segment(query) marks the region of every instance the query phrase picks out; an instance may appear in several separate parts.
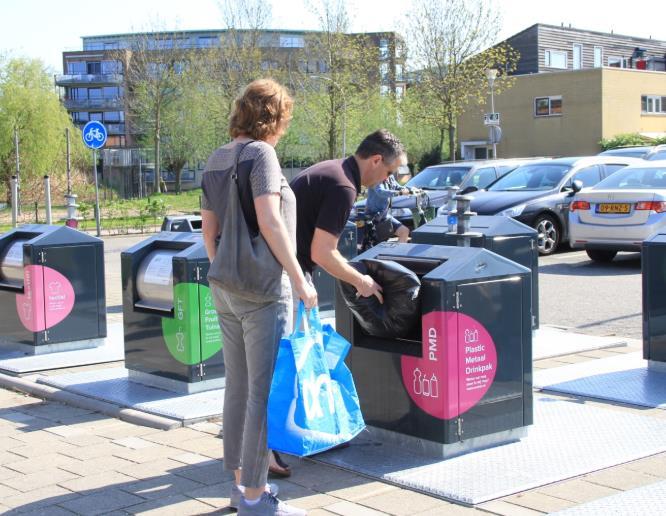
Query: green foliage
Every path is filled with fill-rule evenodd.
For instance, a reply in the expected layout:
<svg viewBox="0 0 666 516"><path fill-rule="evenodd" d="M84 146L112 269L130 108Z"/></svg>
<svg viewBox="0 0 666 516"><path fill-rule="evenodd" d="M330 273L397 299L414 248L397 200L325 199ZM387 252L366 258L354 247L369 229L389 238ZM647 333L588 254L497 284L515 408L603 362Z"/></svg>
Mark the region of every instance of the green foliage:
<svg viewBox="0 0 666 516"><path fill-rule="evenodd" d="M631 146L654 145L666 144L666 137L656 138L649 138L638 133L623 133L625 134L620 134L608 139L602 139L599 143L603 151L620 147Z"/></svg>
<svg viewBox="0 0 666 516"><path fill-rule="evenodd" d="M420 171L429 166L438 164L442 162L441 154L441 150L439 146L435 146L428 152L423 154L418 162L418 170Z"/></svg>
<svg viewBox="0 0 666 516"><path fill-rule="evenodd" d="M80 131L74 127L67 113L54 90L51 76L39 60L13 59L5 63L0 61L0 184L5 186L9 196L9 181L15 170L16 158L14 140L14 130L18 129L20 164L20 178L22 189L22 197L24 201L39 199L37 193L42 191L39 185L43 176L48 173L54 180L66 174L66 150L65 129L69 127L73 167L80 168L86 165L90 159L81 140Z"/></svg>
<svg viewBox="0 0 666 516"><path fill-rule="evenodd" d="M150 198L148 199L145 207L145 211L149 216L153 217L154 223L156 224L158 218L163 218L166 214L169 208L169 206L165 203L164 199L160 197Z"/></svg>

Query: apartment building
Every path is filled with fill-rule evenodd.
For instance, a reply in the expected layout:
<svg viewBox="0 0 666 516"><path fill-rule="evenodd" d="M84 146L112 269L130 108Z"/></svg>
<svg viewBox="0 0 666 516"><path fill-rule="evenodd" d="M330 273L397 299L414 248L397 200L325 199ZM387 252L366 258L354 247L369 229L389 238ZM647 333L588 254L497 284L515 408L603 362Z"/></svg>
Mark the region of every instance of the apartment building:
<svg viewBox="0 0 666 516"><path fill-rule="evenodd" d="M500 115L502 138L497 147L498 157L595 154L600 151L599 140L623 133L642 133L648 136L666 135L666 41L546 25L536 24L504 41L520 52L514 86L494 97L495 109ZM492 153L488 127L484 126L484 113L490 111L490 97L485 105L471 107L458 119L458 138L461 159L486 158Z"/></svg>
<svg viewBox="0 0 666 516"><path fill-rule="evenodd" d="M55 83L60 88L62 101L75 123L81 127L91 120L103 121L108 131L108 139L101 156L104 163L104 182L128 195L141 188L141 181L153 182L152 163L146 163L145 158L150 159L150 154L137 148L137 137L132 126L127 94L130 90L124 70L124 61L132 58L132 50L138 41L157 51L167 52L179 49L208 49L222 45L232 37L242 36L244 31L209 30L205 31L179 31L82 36L82 51L63 51L63 74L55 77ZM287 68L314 75L325 75L329 72L326 60L307 47L318 31L264 30L259 33L257 46L266 54L261 67L266 69ZM382 94L393 93L400 98L404 93L406 84L404 43L400 35L394 32L352 33L345 35L350 38L363 39L364 45L376 48L378 69L368 71L370 78ZM197 186L200 182L201 167L196 165L183 171L182 179L184 188ZM168 183L172 178L165 170L162 175Z"/></svg>

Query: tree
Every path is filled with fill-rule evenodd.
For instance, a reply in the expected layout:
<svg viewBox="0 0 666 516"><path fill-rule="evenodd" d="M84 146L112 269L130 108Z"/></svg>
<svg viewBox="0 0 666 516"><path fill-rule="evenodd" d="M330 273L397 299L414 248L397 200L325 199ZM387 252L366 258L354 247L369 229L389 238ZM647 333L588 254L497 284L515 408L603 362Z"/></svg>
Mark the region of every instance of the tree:
<svg viewBox="0 0 666 516"><path fill-rule="evenodd" d="M225 31L218 42L198 53L198 62L203 82L202 87L208 94L208 113L213 125L211 148L215 148L228 139L228 124L234 101L248 83L259 78L276 73L276 64L270 45L265 45L265 38L270 37L264 31L271 17L271 4L264 0L245 0L241 2L234 0L221 0L220 5L223 24Z"/></svg>
<svg viewBox="0 0 666 516"><path fill-rule="evenodd" d="M17 58L4 63L0 61L0 180L6 189L7 203L11 200L10 177L15 174L16 156L14 133L18 130L20 163L20 179L25 199L31 198L30 192L41 192L41 177L46 174L56 177L64 175L66 171L66 150L65 129L70 128L71 150L75 167L85 161L86 155L79 130L74 127L68 114L54 90L52 78L41 61Z"/></svg>
<svg viewBox="0 0 666 516"><path fill-rule="evenodd" d="M211 151L211 142L216 138L213 134L214 125L207 111L209 101L206 90L203 86L196 68L188 64L179 83L181 90L176 99L164 109L162 120L162 131L161 144L166 169L174 173L175 177L175 189L177 194L181 193L182 170L188 162L192 167L207 157Z"/></svg>
<svg viewBox="0 0 666 516"><path fill-rule="evenodd" d="M423 122L439 129L441 150L447 131L450 158L455 160L455 127L457 119L470 102L482 102L487 95L488 87L485 71L490 68L498 69L500 73L495 83L495 92L499 93L511 85L512 81L508 74L515 69L519 54L505 43L488 48L496 39L499 26L497 13L483 0L414 0L414 5L409 15L410 53L417 71L416 85L410 89L409 94L415 97L420 105L419 115Z"/></svg>
<svg viewBox="0 0 666 516"><path fill-rule="evenodd" d="M318 147L324 146L325 158L331 159L339 157L343 141L343 123L347 134L347 142L354 141L353 135L359 126L371 97L379 93L377 80L378 72L378 55L374 44L370 44L365 36L348 34L349 20L344 1L338 0L321 0L309 7L319 19L320 31L306 35L302 51L292 54L297 63L289 67L289 80L297 98L296 108L309 130L308 139Z"/></svg>
<svg viewBox="0 0 666 516"><path fill-rule="evenodd" d="M139 139L143 143L151 142L154 150L154 192L160 193L161 149L161 141L163 136L164 116L174 105L183 94L183 72L187 67L193 51L186 47L182 39L176 34L169 32L152 32L148 34L141 34L132 39L130 51L120 51L117 57L125 63L125 74L129 92L128 98L131 121L135 129L141 135Z"/></svg>

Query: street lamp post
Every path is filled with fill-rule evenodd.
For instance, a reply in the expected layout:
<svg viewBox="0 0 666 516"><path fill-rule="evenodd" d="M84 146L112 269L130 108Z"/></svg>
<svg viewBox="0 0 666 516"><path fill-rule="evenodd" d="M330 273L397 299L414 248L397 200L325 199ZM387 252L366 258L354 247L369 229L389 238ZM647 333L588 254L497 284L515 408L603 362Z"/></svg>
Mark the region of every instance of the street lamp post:
<svg viewBox="0 0 666 516"><path fill-rule="evenodd" d="M342 97L343 103L343 110L342 133L342 158L344 159L346 156L346 114L347 108L346 97L344 91L340 85L335 81L329 77L316 75L312 75L311 78L314 79L320 79L328 81L340 91Z"/></svg>
<svg viewBox="0 0 666 516"><path fill-rule="evenodd" d="M498 69L491 68L486 70L486 76L488 80L490 89L491 99L491 113L495 114L494 103L494 82L498 73ZM495 139L493 137L493 159L497 159L497 152Z"/></svg>

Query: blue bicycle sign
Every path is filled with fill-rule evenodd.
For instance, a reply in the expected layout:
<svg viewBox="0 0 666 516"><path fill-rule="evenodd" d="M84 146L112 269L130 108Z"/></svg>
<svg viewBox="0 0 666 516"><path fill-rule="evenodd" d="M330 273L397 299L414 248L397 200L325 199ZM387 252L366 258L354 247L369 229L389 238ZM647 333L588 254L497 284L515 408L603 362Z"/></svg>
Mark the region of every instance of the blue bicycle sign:
<svg viewBox="0 0 666 516"><path fill-rule="evenodd" d="M92 149L98 149L104 146L107 139L107 131L104 125L98 121L89 121L84 127L82 133L83 142L88 147Z"/></svg>

